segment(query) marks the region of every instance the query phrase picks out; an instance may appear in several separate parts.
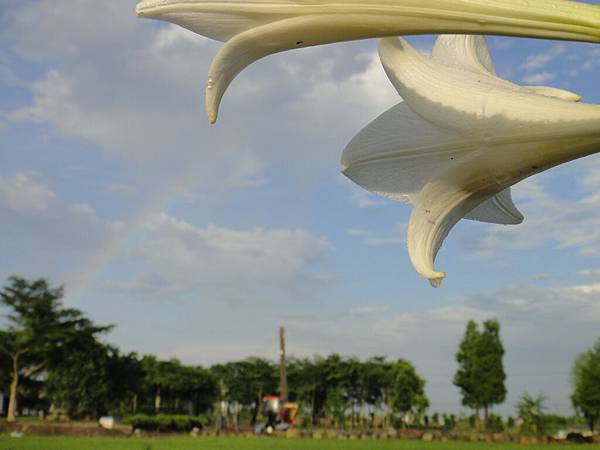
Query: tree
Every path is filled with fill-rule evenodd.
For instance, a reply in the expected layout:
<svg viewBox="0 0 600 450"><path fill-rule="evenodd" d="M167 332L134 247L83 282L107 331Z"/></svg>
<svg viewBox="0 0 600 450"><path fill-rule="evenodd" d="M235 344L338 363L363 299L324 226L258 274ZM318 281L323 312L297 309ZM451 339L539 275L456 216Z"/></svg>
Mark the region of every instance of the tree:
<svg viewBox="0 0 600 450"><path fill-rule="evenodd" d="M328 416L329 421L341 421L340 411L345 412L349 406L361 401L363 389L360 385L360 362L354 358L344 358L337 354L332 354L325 358L318 356L311 358L300 359L290 358L288 365L288 377L290 389L291 399L298 402L311 411L311 421L313 425L317 425L319 420L324 416Z"/></svg>
<svg viewBox="0 0 600 450"><path fill-rule="evenodd" d="M327 399L324 406L330 420L331 425L335 427L336 423L339 428L343 428L345 416L345 412L347 405L347 399L345 390L340 386L336 386L329 390L327 395Z"/></svg>
<svg viewBox="0 0 600 450"><path fill-rule="evenodd" d="M482 374L484 382L481 387L481 403L484 409L485 419L487 422L490 405L501 404L505 400L507 391L505 385L506 376L503 365L504 348L500 336L500 326L498 320L489 320L484 322L483 327L484 328L480 338L479 353L479 358L481 362Z"/></svg>
<svg viewBox="0 0 600 450"><path fill-rule="evenodd" d="M541 394L536 397L534 397L527 393L524 393L521 397L517 406L517 412L518 416L523 422L523 427L535 433L541 433L543 430L543 422L544 416L543 412L544 408L545 397Z"/></svg>
<svg viewBox="0 0 600 450"><path fill-rule="evenodd" d="M8 284L0 293L0 303L8 308L8 329L0 332L0 351L10 358L10 371L11 377L7 421L14 421L17 404L18 385L22 380L38 375L44 370L63 361L64 357L69 354L71 346L82 333L94 336L99 333L107 331L112 327L94 326L79 310L62 307L63 287L51 288L45 278L31 281L18 277L11 277Z"/></svg>
<svg viewBox="0 0 600 450"><path fill-rule="evenodd" d="M256 422L262 401L263 396L275 393L278 387L278 373L276 365L272 362L266 359L255 357L251 357L244 360L211 366L211 371L217 380L222 380L227 392L227 400L242 407L251 408L251 423L253 426ZM237 427L238 418L236 413L234 419L234 423Z"/></svg>
<svg viewBox="0 0 600 450"><path fill-rule="evenodd" d="M288 359L287 370L290 399L300 403L311 412L310 421L314 426L317 422L324 403L325 395L323 375L321 367L317 362L317 358L312 359L306 358L301 359L292 357Z"/></svg>
<svg viewBox="0 0 600 450"><path fill-rule="evenodd" d="M186 366L178 363L175 368L172 385L170 386L174 412L185 412L195 414L207 411L212 408L213 404L217 397L217 384L212 373L202 367Z"/></svg>
<svg viewBox="0 0 600 450"><path fill-rule="evenodd" d="M593 347L588 351L581 354L576 358L572 371L572 381L573 391L571 399L576 411L584 416L590 428L593 432L595 423L600 419L600 339L598 339Z"/></svg>
<svg viewBox="0 0 600 450"><path fill-rule="evenodd" d="M387 405L387 410L390 410L392 378L392 364L386 361L384 357L377 356L369 359L363 364L363 369L361 373L361 381L364 403L370 407L369 413L371 418L370 425L374 427L375 421L375 412L378 410L386 410L382 407Z"/></svg>
<svg viewBox="0 0 600 450"><path fill-rule="evenodd" d="M484 408L484 416L487 421L490 406L501 403L505 400L506 394L505 381L506 377L503 366L504 349L500 337L500 326L497 320L486 320L483 325L483 331L480 331L475 321L469 321L456 356L459 367L454 378L454 384L460 388L464 405L475 409L478 418L480 409Z"/></svg>
<svg viewBox="0 0 600 450"><path fill-rule="evenodd" d="M142 367L135 354L120 355L118 349L97 341L93 335L86 336L82 334L77 345L70 345L68 354L62 359L61 363L50 367L44 385L44 391L49 399L67 413L70 418L97 417L113 412L122 415L135 412L137 397L143 377Z"/></svg>
<svg viewBox="0 0 600 450"><path fill-rule="evenodd" d="M421 417L429 405L429 401L424 390L425 380L420 377L411 363L403 359L399 359L391 366L392 385L391 390L392 406L394 411L403 414L411 412L418 418Z"/></svg>
<svg viewBox="0 0 600 450"><path fill-rule="evenodd" d="M176 374L181 362L175 359L164 361L158 360L155 356L149 355L143 357L141 361L144 373L144 385L153 397L153 408L155 413L160 413L164 396L169 394L176 390L177 376Z"/></svg>

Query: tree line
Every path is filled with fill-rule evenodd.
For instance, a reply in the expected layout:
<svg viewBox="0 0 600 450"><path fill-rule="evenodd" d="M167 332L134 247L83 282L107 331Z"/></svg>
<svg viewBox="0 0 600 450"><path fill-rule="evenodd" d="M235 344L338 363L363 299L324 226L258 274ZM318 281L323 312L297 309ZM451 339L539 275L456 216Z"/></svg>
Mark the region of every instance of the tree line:
<svg viewBox="0 0 600 450"><path fill-rule="evenodd" d="M138 413L216 414L230 426L237 427L242 419L254 424L258 419L262 396L278 393L278 366L271 360L255 357L204 367L184 364L176 359L160 360L154 356L120 352L118 348L104 342L102 338L113 326L95 324L80 311L63 305L64 288L51 287L46 279L29 280L12 276L0 293L0 302L5 312L5 324L0 331L0 388L9 398L7 420L14 420L19 410L41 410L49 414L64 414L70 418L95 418L109 413L121 417ZM373 426L377 415L384 425L397 426L414 421L421 422L429 405L424 380L409 361L402 359L391 361L381 356L362 359L332 354L326 357L290 358L287 365L289 397L300 405L302 419L307 426L325 422L331 426ZM488 422L490 408L505 401L506 393L500 325L496 320L488 320L480 327L473 320L468 323L456 355L458 368L453 381L460 391L463 405L473 409L477 418L482 410L484 420ZM576 359L573 371L573 405L592 428L600 417L600 339L593 348Z"/></svg>

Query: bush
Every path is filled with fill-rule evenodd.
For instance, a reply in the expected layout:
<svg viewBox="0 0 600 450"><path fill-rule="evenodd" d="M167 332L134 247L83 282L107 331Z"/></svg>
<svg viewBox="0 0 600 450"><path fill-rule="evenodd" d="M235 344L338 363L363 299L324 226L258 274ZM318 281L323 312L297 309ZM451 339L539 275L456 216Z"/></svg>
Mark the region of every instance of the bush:
<svg viewBox="0 0 600 450"><path fill-rule="evenodd" d="M405 425L401 417L394 415L390 418L390 423L392 427L393 428L398 429L405 428Z"/></svg>
<svg viewBox="0 0 600 450"><path fill-rule="evenodd" d="M567 417L562 416L555 414L543 414L542 419L542 428L546 434L555 434L559 430L568 428L571 424L571 420Z"/></svg>
<svg viewBox="0 0 600 450"><path fill-rule="evenodd" d="M176 415L166 414L149 415L144 414L136 414L125 418L124 423L131 425L135 429L140 429L149 431L168 432L182 432L189 431L196 427L203 428L207 423L207 419L202 416Z"/></svg>
<svg viewBox="0 0 600 450"><path fill-rule="evenodd" d="M504 431L504 426L503 422L502 417L499 416L494 414L489 414L488 418L485 425L486 425L486 430L491 432L496 433Z"/></svg>
<svg viewBox="0 0 600 450"><path fill-rule="evenodd" d="M455 428L457 423L457 419L455 415L453 414L443 414L444 422L444 430L449 431Z"/></svg>
<svg viewBox="0 0 600 450"><path fill-rule="evenodd" d="M513 417L511 416L510 415L507 419L507 426L510 430L511 429L515 427L515 421Z"/></svg>
<svg viewBox="0 0 600 450"><path fill-rule="evenodd" d="M475 428L477 421L477 419L475 415L473 414L468 417L468 421L469 427L474 428Z"/></svg>

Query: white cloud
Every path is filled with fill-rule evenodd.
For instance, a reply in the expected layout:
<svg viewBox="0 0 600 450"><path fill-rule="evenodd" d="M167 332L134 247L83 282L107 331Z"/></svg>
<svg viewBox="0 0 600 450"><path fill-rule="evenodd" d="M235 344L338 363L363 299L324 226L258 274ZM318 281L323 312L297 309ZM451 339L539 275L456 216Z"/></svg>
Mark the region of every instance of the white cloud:
<svg viewBox="0 0 600 450"><path fill-rule="evenodd" d="M17 273L29 276L56 276L63 280L67 271L81 271L87 262L112 241L120 237L124 229L124 224L118 221L106 220L98 216L95 210L91 205L81 202L68 202L61 198L51 183L40 174L35 172L20 172L8 177L0 177L0 232L4 237L1 244L0 251L4 256L0 261L0 275Z"/></svg>
<svg viewBox="0 0 600 450"><path fill-rule="evenodd" d="M48 210L56 198L55 192L47 185L43 183L40 175L34 172L23 172L15 174L12 178L6 178L0 177L0 206L8 209L17 213L42 213Z"/></svg>
<svg viewBox="0 0 600 450"><path fill-rule="evenodd" d="M123 280L115 279L106 281L105 288L143 299L166 301L187 301L199 292L211 292L210 298L226 298L233 301L254 296L256 292L266 292L272 289L290 288L297 284L304 285L320 284L320 280L311 277L311 266L320 260L331 247L327 239L318 237L303 229L266 229L236 230L210 225L198 227L186 221L162 213L150 217L137 239L126 247L121 261L138 268L137 273Z"/></svg>
<svg viewBox="0 0 600 450"><path fill-rule="evenodd" d="M596 48L592 48L585 51L573 54L573 60L571 65L575 66L568 72L571 77L578 77L583 74L587 73L597 68L600 64L600 50Z"/></svg>
<svg viewBox="0 0 600 450"><path fill-rule="evenodd" d="M65 241L69 241L69 233L78 230L73 239L79 234L90 232L90 228L94 228L101 234L109 233L112 229L119 229L119 223L102 220L96 215L96 211L87 203L68 203L59 197L51 186L38 172L20 172L11 177L0 177L0 210L6 222L10 220L23 220L33 227L47 227L46 239L53 234L62 235ZM94 240L94 236L90 235L87 239Z"/></svg>
<svg viewBox="0 0 600 450"><path fill-rule="evenodd" d="M406 245L406 239L407 223L399 223L395 228L393 232L385 234L379 234L368 230L358 229L350 229L346 230L347 234L351 236L362 238L365 245L374 246L401 245Z"/></svg>
<svg viewBox="0 0 600 450"><path fill-rule="evenodd" d="M333 61L324 60L315 67L304 67L301 76L306 76L308 89L302 94L302 102L299 107L307 110L310 115L329 121L343 113L345 122L350 122L357 126L364 125L366 120L370 120L402 100L389 81L381 65L377 51L366 53L361 53L353 58L357 63L366 64L361 71L353 73L348 77L341 80L335 79L332 75Z"/></svg>
<svg viewBox="0 0 600 450"><path fill-rule="evenodd" d="M472 227L468 240L463 239L471 257L488 257L510 251L530 249L544 245L553 244L560 248L575 248L580 255L597 255L600 248L600 196L589 191L577 200L566 201L546 191L542 183L542 178L536 177L524 181L515 186L513 192L516 203L525 216L524 223L514 226L502 226L490 225L482 232L475 231ZM581 176L584 182L591 183L590 179L585 176ZM551 179L550 173L543 179ZM593 163L589 169L593 170Z"/></svg>
<svg viewBox="0 0 600 450"><path fill-rule="evenodd" d="M556 75L557 74L545 71L544 72L536 73L529 75L523 77L522 79L524 83L533 84L543 84L556 78Z"/></svg>
<svg viewBox="0 0 600 450"><path fill-rule="evenodd" d="M593 279L600 279L600 269L583 269L585 270L580 270L578 273L581 275L592 278Z"/></svg>
<svg viewBox="0 0 600 450"><path fill-rule="evenodd" d="M159 51L173 46L184 44L199 45L205 45L208 39L200 36L182 27L171 24L159 30L155 37L154 45Z"/></svg>
<svg viewBox="0 0 600 450"><path fill-rule="evenodd" d="M266 180L261 175L265 167L265 164L259 160L255 153L250 150L239 153L239 157L232 162L229 174L225 183L235 189L249 188L259 186L265 184Z"/></svg>
<svg viewBox="0 0 600 450"><path fill-rule="evenodd" d="M567 50L567 46L564 44L556 44L549 48L544 52L528 56L527 60L522 66L525 70L530 71L538 70L544 67L548 64L553 61L560 56L564 54Z"/></svg>
<svg viewBox="0 0 600 450"><path fill-rule="evenodd" d="M351 186L349 198L350 202L360 208L368 208L372 207L381 206L385 204L381 199L376 196L368 191L358 186Z"/></svg>
<svg viewBox="0 0 600 450"><path fill-rule="evenodd" d="M598 282L594 282L596 283L593 283L578 285L572 287L573 290L584 294L600 294L600 283Z"/></svg>

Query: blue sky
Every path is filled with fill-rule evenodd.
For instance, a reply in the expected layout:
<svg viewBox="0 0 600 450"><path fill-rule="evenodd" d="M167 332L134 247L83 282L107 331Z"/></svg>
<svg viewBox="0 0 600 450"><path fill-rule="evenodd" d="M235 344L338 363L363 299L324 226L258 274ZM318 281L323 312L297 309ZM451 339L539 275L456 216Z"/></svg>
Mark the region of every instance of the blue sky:
<svg viewBox="0 0 600 450"><path fill-rule="evenodd" d="M106 339L122 348L203 364L255 355L276 358L278 326L287 327L290 353L300 356L337 352L347 355L409 358L426 379L433 411L460 411L460 397L451 382L456 347L468 319L499 318L505 343L509 396L498 411L509 415L522 392L544 393L552 410L569 413L569 370L575 355L591 346L600 333L600 159L594 155L527 180L514 187L514 201L527 218L522 225L506 227L463 221L449 234L436 263L448 275L441 289L434 289L411 268L404 241L410 207L367 194L339 174L339 158L346 143L367 123L400 100L380 66L374 40L324 46L283 53L256 62L235 79L225 97L217 125L208 125L204 111L203 87L209 63L221 44L176 27L134 18L135 1L5 0L0 7L0 266L0 276L48 277L54 284L66 284L66 302L85 311L94 321L118 325ZM518 83L548 85L578 92L586 102L599 103L600 47L588 44L491 37L488 41L499 75ZM433 36L409 38L422 52L431 48Z"/></svg>

